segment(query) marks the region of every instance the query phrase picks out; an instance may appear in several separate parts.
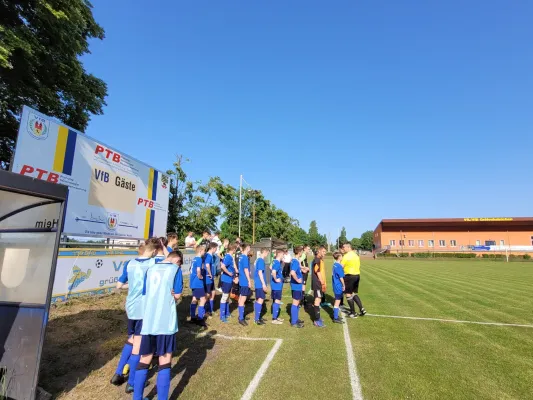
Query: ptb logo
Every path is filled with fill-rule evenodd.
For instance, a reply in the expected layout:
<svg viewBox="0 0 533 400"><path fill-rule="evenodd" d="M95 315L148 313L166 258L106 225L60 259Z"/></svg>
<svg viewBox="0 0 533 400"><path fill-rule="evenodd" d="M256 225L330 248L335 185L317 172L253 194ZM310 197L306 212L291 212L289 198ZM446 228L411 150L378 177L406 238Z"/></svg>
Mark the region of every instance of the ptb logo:
<svg viewBox="0 0 533 400"><path fill-rule="evenodd" d="M111 159L113 162L120 163L121 159L121 155L118 153L104 147L100 145L97 145L95 149L95 154L97 155L101 153L106 156L104 157L107 159Z"/></svg>
<svg viewBox="0 0 533 400"><path fill-rule="evenodd" d="M148 208L152 208L154 207L154 203L153 200L146 199L140 198L138 200L138 205L142 205L144 202L144 206Z"/></svg>
<svg viewBox="0 0 533 400"><path fill-rule="evenodd" d="M59 175L55 173L42 169L33 167L25 164L21 169L20 174L23 175L28 175L34 177L38 179L43 180L54 183L58 183Z"/></svg>

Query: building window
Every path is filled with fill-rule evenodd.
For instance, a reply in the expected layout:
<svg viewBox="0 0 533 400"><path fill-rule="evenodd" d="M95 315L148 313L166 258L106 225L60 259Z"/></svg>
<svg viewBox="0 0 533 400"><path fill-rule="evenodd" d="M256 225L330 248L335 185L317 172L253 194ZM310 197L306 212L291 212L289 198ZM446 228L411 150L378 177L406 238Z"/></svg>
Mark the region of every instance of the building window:
<svg viewBox="0 0 533 400"><path fill-rule="evenodd" d="M439 246L442 247L446 247L446 243L445 240L439 240Z"/></svg>
<svg viewBox="0 0 533 400"><path fill-rule="evenodd" d="M476 246L480 246L481 242L480 240L476 240Z"/></svg>
<svg viewBox="0 0 533 400"><path fill-rule="evenodd" d="M413 240L409 240L408 243L409 247L414 247L415 243L415 241Z"/></svg>
<svg viewBox="0 0 533 400"><path fill-rule="evenodd" d="M505 241L504 240L500 240L500 246L505 246Z"/></svg>
<svg viewBox="0 0 533 400"><path fill-rule="evenodd" d="M405 246L405 240L401 239L403 240L399 240L399 246L401 247Z"/></svg>
<svg viewBox="0 0 533 400"><path fill-rule="evenodd" d="M391 247L395 247L395 240L390 240L390 245Z"/></svg>
<svg viewBox="0 0 533 400"><path fill-rule="evenodd" d="M424 240L419 240L418 242L418 246L420 247L424 247Z"/></svg>
<svg viewBox="0 0 533 400"><path fill-rule="evenodd" d="M494 246L496 245L496 241L492 240L488 240L486 241L485 242L485 246Z"/></svg>
<svg viewBox="0 0 533 400"><path fill-rule="evenodd" d="M434 240L428 240L428 247L434 247Z"/></svg>
<svg viewBox="0 0 533 400"><path fill-rule="evenodd" d="M450 246L452 247L456 247L457 245L456 240L450 240Z"/></svg>

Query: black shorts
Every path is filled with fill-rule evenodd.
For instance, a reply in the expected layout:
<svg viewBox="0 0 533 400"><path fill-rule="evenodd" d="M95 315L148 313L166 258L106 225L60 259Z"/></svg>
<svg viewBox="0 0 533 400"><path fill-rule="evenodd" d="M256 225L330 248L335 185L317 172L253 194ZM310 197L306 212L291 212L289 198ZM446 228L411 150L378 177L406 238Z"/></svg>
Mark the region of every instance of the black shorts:
<svg viewBox="0 0 533 400"><path fill-rule="evenodd" d="M305 273L302 274L303 284L305 285L308 279L309 272Z"/></svg>
<svg viewBox="0 0 533 400"><path fill-rule="evenodd" d="M324 292L323 292L320 290L313 290L313 295L315 299L318 298L322 299L324 296Z"/></svg>
<svg viewBox="0 0 533 400"><path fill-rule="evenodd" d="M359 285L360 279L360 275L351 275L347 274L344 278L345 284L345 293L357 294L358 292Z"/></svg>

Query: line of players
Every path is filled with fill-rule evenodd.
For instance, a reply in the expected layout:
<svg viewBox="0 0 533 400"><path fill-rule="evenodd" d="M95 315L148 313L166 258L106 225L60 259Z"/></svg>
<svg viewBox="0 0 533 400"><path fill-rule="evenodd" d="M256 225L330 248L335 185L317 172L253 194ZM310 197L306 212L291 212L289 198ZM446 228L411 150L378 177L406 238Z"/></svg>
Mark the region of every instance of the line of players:
<svg viewBox="0 0 533 400"><path fill-rule="evenodd" d="M128 319L128 339L124 346L111 383L118 386L126 382L124 370L129 372L125 393L133 393L133 400L142 400L148 372L153 356L158 357L159 365L156 385L159 399L169 399L171 358L176 346L175 334L178 330L176 302L183 293L182 253L172 250L177 244L177 234L169 234L165 244L162 238L150 238L145 242L138 257L125 263L123 271L117 284L117 289L128 289L126 308ZM239 324L247 326L244 304L251 292L251 281L249 259L250 246L245 244L240 245L242 256L235 260L237 244L230 244L221 263L221 285L220 318L225 324L230 317L229 297L233 284L238 282L240 291L238 300ZM206 305L209 313L213 313L215 296L214 279L216 274L213 257L217 249L217 243L210 243L208 247L201 245L196 247L196 255L191 268L190 285L193 296L190 311L192 320L205 327ZM304 295L304 274L309 274L309 269L302 260L304 246L294 248L294 257L290 264L290 282L292 293L291 315L290 322L292 327L301 328L305 325L299 318L300 303ZM278 250L272 263L271 270L272 324L281 324L285 321L279 317L284 282L281 261L286 252ZM322 260L327 251L324 247L320 247L312 264L312 287L315 299L314 304L315 326L324 327L320 314L320 302L324 295L326 286ZM254 323L264 326L265 322L261 317L262 309L268 288L265 279L265 259L271 252L266 248L261 250L261 256L256 260L253 280L255 287L256 300L254 305L255 313ZM339 314L339 306L345 289L344 272L341 263L343 255L337 251L332 275L335 298L334 313L334 323L344 323ZM358 301L362 316L366 313Z"/></svg>

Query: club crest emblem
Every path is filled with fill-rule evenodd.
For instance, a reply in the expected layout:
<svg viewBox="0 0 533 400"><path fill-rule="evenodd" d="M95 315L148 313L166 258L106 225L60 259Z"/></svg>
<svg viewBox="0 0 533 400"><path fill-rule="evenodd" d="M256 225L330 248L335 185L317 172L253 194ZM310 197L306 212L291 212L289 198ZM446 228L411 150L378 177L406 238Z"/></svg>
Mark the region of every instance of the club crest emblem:
<svg viewBox="0 0 533 400"><path fill-rule="evenodd" d="M43 140L47 138L49 134L49 121L31 112L28 120L28 124L27 129L29 134L33 137L38 140Z"/></svg>
<svg viewBox="0 0 533 400"><path fill-rule="evenodd" d="M114 231L118 226L118 219L119 215L116 213L108 213L107 219L106 221L106 225L108 229Z"/></svg>

